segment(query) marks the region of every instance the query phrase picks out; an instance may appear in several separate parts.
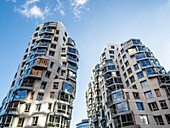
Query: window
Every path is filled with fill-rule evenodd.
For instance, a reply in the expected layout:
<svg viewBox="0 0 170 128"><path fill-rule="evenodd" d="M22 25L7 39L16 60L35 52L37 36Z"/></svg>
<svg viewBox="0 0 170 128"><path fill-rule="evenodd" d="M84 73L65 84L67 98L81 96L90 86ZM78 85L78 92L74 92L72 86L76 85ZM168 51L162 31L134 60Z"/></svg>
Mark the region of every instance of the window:
<svg viewBox="0 0 170 128"><path fill-rule="evenodd" d="M126 68L127 67L129 66L129 62L127 60L125 63Z"/></svg>
<svg viewBox="0 0 170 128"><path fill-rule="evenodd" d="M73 89L72 86L64 82L63 85L63 89L64 91L68 91L68 92L72 93Z"/></svg>
<svg viewBox="0 0 170 128"><path fill-rule="evenodd" d="M51 110L52 103L48 103L48 109Z"/></svg>
<svg viewBox="0 0 170 128"><path fill-rule="evenodd" d="M143 72L139 72L141 73L137 73L138 79L140 79L144 77L144 76Z"/></svg>
<svg viewBox="0 0 170 128"><path fill-rule="evenodd" d="M123 57L123 61L124 60L127 58L125 54Z"/></svg>
<svg viewBox="0 0 170 128"><path fill-rule="evenodd" d="M37 126L38 121L38 117L33 117L32 122L32 126Z"/></svg>
<svg viewBox="0 0 170 128"><path fill-rule="evenodd" d="M159 89L155 89L155 92L157 97L161 97L161 94Z"/></svg>
<svg viewBox="0 0 170 128"><path fill-rule="evenodd" d="M65 53L65 48L62 48L62 53Z"/></svg>
<svg viewBox="0 0 170 128"><path fill-rule="evenodd" d="M148 87L149 86L147 81L143 81L139 84L141 84L142 88Z"/></svg>
<svg viewBox="0 0 170 128"><path fill-rule="evenodd" d="M55 52L53 51L49 51L49 55L52 56L54 56Z"/></svg>
<svg viewBox="0 0 170 128"><path fill-rule="evenodd" d="M18 122L17 127L23 127L24 122L24 118L19 118Z"/></svg>
<svg viewBox="0 0 170 128"><path fill-rule="evenodd" d="M36 107L36 111L40 111L41 107L41 104L37 104Z"/></svg>
<svg viewBox="0 0 170 128"><path fill-rule="evenodd" d="M137 60L140 59L145 58L147 56L143 53L137 53L139 54L135 54Z"/></svg>
<svg viewBox="0 0 170 128"><path fill-rule="evenodd" d="M50 92L50 98L53 99L54 99L55 93L56 92Z"/></svg>
<svg viewBox="0 0 170 128"><path fill-rule="evenodd" d="M34 94L34 92L31 92L30 100L33 100Z"/></svg>
<svg viewBox="0 0 170 128"><path fill-rule="evenodd" d="M110 56L111 59L114 59L114 56Z"/></svg>
<svg viewBox="0 0 170 128"><path fill-rule="evenodd" d="M135 80L134 76L131 76L130 79L131 83L135 82Z"/></svg>
<svg viewBox="0 0 170 128"><path fill-rule="evenodd" d="M149 124L149 121L147 115L140 115L141 122L144 124Z"/></svg>
<svg viewBox="0 0 170 128"><path fill-rule="evenodd" d="M64 43L66 40L66 38L64 36L63 39Z"/></svg>
<svg viewBox="0 0 170 128"><path fill-rule="evenodd" d="M150 109L150 111L154 111L159 110L156 102L151 102L153 103L148 103L148 105Z"/></svg>
<svg viewBox="0 0 170 128"><path fill-rule="evenodd" d="M146 71L148 75L153 75L159 72L158 71L156 68L147 68Z"/></svg>
<svg viewBox="0 0 170 128"><path fill-rule="evenodd" d="M114 46L111 46L111 49L114 49Z"/></svg>
<svg viewBox="0 0 170 128"><path fill-rule="evenodd" d="M122 71L126 70L125 69L124 66L121 67Z"/></svg>
<svg viewBox="0 0 170 128"><path fill-rule="evenodd" d="M56 30L56 34L59 34L59 30Z"/></svg>
<svg viewBox="0 0 170 128"><path fill-rule="evenodd" d="M51 44L51 48L54 49L56 48L56 44Z"/></svg>
<svg viewBox="0 0 170 128"><path fill-rule="evenodd" d="M29 112L31 106L30 102L29 104L24 104L26 105L25 108L25 112Z"/></svg>
<svg viewBox="0 0 170 128"><path fill-rule="evenodd" d="M130 99L129 92L125 92L126 98L129 99Z"/></svg>
<svg viewBox="0 0 170 128"><path fill-rule="evenodd" d="M165 116L167 120L168 124L170 124L170 114L166 114Z"/></svg>
<svg viewBox="0 0 170 128"><path fill-rule="evenodd" d="M115 65L111 65L113 66L108 66L108 70L115 70L116 69Z"/></svg>
<svg viewBox="0 0 170 128"><path fill-rule="evenodd" d="M58 41L58 37L54 37L54 41L57 42Z"/></svg>
<svg viewBox="0 0 170 128"><path fill-rule="evenodd" d="M41 101L39 100L43 100L43 98L44 94L42 93L38 93L37 98L36 100Z"/></svg>
<svg viewBox="0 0 170 128"><path fill-rule="evenodd" d="M126 83L127 87L130 85L129 81L127 79Z"/></svg>
<svg viewBox="0 0 170 128"><path fill-rule="evenodd" d="M47 71L45 77L48 78L50 77L51 73L52 72Z"/></svg>
<svg viewBox="0 0 170 128"><path fill-rule="evenodd" d="M114 54L114 51L109 51L109 54Z"/></svg>
<svg viewBox="0 0 170 128"><path fill-rule="evenodd" d="M105 55L105 51L102 55L103 58Z"/></svg>
<svg viewBox="0 0 170 128"><path fill-rule="evenodd" d="M158 125L164 125L164 123L161 115L157 116L153 116L155 120L155 121L157 124Z"/></svg>
<svg viewBox="0 0 170 128"><path fill-rule="evenodd" d="M122 49L121 51L122 55L124 53L124 49Z"/></svg>
<svg viewBox="0 0 170 128"><path fill-rule="evenodd" d="M142 67L144 67L152 65L151 64L149 60L144 60L140 61L141 68Z"/></svg>
<svg viewBox="0 0 170 128"><path fill-rule="evenodd" d="M133 95L135 99L140 99L139 93L137 92L133 92Z"/></svg>
<svg viewBox="0 0 170 128"><path fill-rule="evenodd" d="M54 82L53 87L53 89L58 89L59 83L58 82Z"/></svg>
<svg viewBox="0 0 170 128"><path fill-rule="evenodd" d="M66 64L68 63L64 62L63 63L63 67L66 67Z"/></svg>
<svg viewBox="0 0 170 128"><path fill-rule="evenodd" d="M134 69L137 70L139 69L139 67L137 63L135 66L134 64Z"/></svg>
<svg viewBox="0 0 170 128"><path fill-rule="evenodd" d="M54 62L51 62L49 68L53 68Z"/></svg>
<svg viewBox="0 0 170 128"><path fill-rule="evenodd" d="M15 99L25 99L26 98L27 90L18 90L15 96Z"/></svg>
<svg viewBox="0 0 170 128"><path fill-rule="evenodd" d="M126 101L122 102L117 104L117 111L118 113L128 111L128 106Z"/></svg>
<svg viewBox="0 0 170 128"><path fill-rule="evenodd" d="M109 65L113 64L113 60L111 59L107 59L109 60L105 60L105 64L108 65ZM97 64L97 66L98 66L98 65Z"/></svg>
<svg viewBox="0 0 170 128"><path fill-rule="evenodd" d="M150 99L154 98L151 91L146 92L144 93L146 98L146 99Z"/></svg>
<svg viewBox="0 0 170 128"><path fill-rule="evenodd" d="M138 102L136 103L138 110L144 110L143 103L142 102Z"/></svg>
<svg viewBox="0 0 170 128"><path fill-rule="evenodd" d="M40 89L45 89L47 82L42 82L40 86Z"/></svg>
<svg viewBox="0 0 170 128"><path fill-rule="evenodd" d="M116 121L114 118L115 122L119 122L115 124L117 125L116 128L119 128L120 126L123 127L129 126L130 125L134 125L133 121L134 123L132 116L132 114L128 114L124 115L119 116L121 117L122 125L123 126L121 126L120 122L120 118L118 116Z"/></svg>
<svg viewBox="0 0 170 128"><path fill-rule="evenodd" d="M64 33L67 38L67 33L66 32Z"/></svg>
<svg viewBox="0 0 170 128"><path fill-rule="evenodd" d="M65 70L62 70L61 72L61 76L65 76L66 72L65 74Z"/></svg>
<svg viewBox="0 0 170 128"><path fill-rule="evenodd" d="M162 109L168 109L168 107L165 100L159 101L160 104Z"/></svg>
<svg viewBox="0 0 170 128"><path fill-rule="evenodd" d="M126 71L123 75L126 80L127 76Z"/></svg>
<svg viewBox="0 0 170 128"><path fill-rule="evenodd" d="M121 65L123 63L121 58L120 63Z"/></svg>
<svg viewBox="0 0 170 128"><path fill-rule="evenodd" d="M133 72L132 71L130 67L127 71L129 75Z"/></svg>

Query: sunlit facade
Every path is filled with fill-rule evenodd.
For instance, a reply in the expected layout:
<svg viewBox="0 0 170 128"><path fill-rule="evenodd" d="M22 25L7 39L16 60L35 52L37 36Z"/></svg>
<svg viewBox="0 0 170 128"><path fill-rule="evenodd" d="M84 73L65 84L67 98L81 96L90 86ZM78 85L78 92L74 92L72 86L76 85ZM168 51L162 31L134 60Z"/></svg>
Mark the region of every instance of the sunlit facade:
<svg viewBox="0 0 170 128"><path fill-rule="evenodd" d="M91 81L88 86L88 89L86 93L86 97L87 111L89 122L89 128L118 128L122 127L135 128L169 128L170 126L170 77L166 72L163 66L161 66L157 58L153 54L148 47L142 44L142 42L138 39L132 39L120 44L107 44L104 48L100 57L100 63L95 66L92 70Z"/></svg>
<svg viewBox="0 0 170 128"><path fill-rule="evenodd" d="M70 123L73 106L73 100L75 99L77 70L78 68L77 64L79 60L78 51L75 46L75 42L69 37L67 32L64 26L61 22L46 22L46 23L39 25L36 29L32 37L24 54L21 64L19 65L9 91L7 95L4 99L1 105L0 110L0 125L3 127L10 127L15 128L20 127L33 128L31 127L46 128L44 127L68 128L70 127Z"/></svg>

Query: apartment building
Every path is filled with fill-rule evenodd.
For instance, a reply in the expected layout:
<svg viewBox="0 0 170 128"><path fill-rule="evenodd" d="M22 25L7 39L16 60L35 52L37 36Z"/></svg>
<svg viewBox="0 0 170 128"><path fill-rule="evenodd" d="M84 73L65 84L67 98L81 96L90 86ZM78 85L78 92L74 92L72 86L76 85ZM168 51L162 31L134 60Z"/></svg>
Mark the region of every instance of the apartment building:
<svg viewBox="0 0 170 128"><path fill-rule="evenodd" d="M89 127L94 128L119 128L123 127L132 128L170 128L170 77L165 70L163 66L159 63L158 59L154 56L152 51L147 47L138 39L131 39L127 41L119 44L107 44L104 48L101 54L100 59L100 63L96 65L92 70L91 80L88 85L88 89L86 93L86 97L87 111L89 122Z"/></svg>
<svg viewBox="0 0 170 128"><path fill-rule="evenodd" d="M64 26L61 22L51 22L53 21L38 25L30 41L15 75L7 96L4 99L1 105L0 110L0 123L1 127L8 127L15 128L20 127L31 128L35 127L42 128L49 128L53 127L58 128L69 128L73 106L73 102L75 98L76 88L76 81L78 65L77 64L79 60L79 54L75 44L74 40L70 38Z"/></svg>

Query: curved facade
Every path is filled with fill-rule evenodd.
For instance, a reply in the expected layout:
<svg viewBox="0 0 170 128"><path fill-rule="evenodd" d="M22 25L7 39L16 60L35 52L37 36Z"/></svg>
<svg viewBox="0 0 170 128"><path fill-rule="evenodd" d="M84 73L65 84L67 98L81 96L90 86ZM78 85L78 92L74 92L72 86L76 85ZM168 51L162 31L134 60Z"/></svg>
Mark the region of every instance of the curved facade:
<svg viewBox="0 0 170 128"><path fill-rule="evenodd" d="M170 127L170 78L163 67L160 64L158 60L148 48L138 39L132 39L120 44L109 44L105 46L100 57L100 64L97 64L99 68L98 69L94 68L92 70L92 75L88 90L87 89L86 96L87 110L89 121L89 127L98 128L98 127L107 128L118 128L122 127L139 128L166 128ZM95 109L96 104L100 105L99 109ZM100 91L98 92L95 91L96 86ZM99 96L99 100L96 100L96 96ZM96 83L95 81L99 81Z"/></svg>
<svg viewBox="0 0 170 128"><path fill-rule="evenodd" d="M63 128L70 127L70 123L73 106L73 102L75 98L76 88L76 83L77 71L78 67L77 64L79 60L78 51L75 46L75 42L69 37L67 32L64 26L61 22L46 22L46 23L39 25L36 29L30 41L26 50L22 61L18 68L13 81L10 88L9 92L3 101L0 110L0 123L2 127L10 127L14 128L19 127L50 127Z"/></svg>

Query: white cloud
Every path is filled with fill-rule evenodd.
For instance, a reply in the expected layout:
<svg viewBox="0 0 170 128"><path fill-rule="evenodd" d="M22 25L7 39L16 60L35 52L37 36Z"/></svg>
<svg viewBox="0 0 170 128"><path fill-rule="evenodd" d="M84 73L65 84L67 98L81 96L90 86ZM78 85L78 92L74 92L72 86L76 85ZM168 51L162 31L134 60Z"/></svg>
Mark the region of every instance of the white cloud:
<svg viewBox="0 0 170 128"><path fill-rule="evenodd" d="M16 3L18 1L14 0L11 0L12 2ZM10 0L5 0L9 2Z"/></svg>
<svg viewBox="0 0 170 128"><path fill-rule="evenodd" d="M84 5L87 1L88 0L76 0L77 5Z"/></svg>
<svg viewBox="0 0 170 128"><path fill-rule="evenodd" d="M76 19L77 18L79 20L81 20L81 14L85 11L83 10L89 11L89 8L86 8L84 5L89 1L87 0L71 0L70 3L71 1L71 5L73 8L73 13Z"/></svg>
<svg viewBox="0 0 170 128"><path fill-rule="evenodd" d="M60 13L63 17L65 13L63 10L60 10Z"/></svg>
<svg viewBox="0 0 170 128"><path fill-rule="evenodd" d="M46 6L43 12L42 9L36 5L31 5L37 2L39 2L39 0L27 0L25 4L23 6L22 4L20 8L15 8L16 11L25 16L28 18L32 17L37 18L45 19L45 16L49 14L48 13L50 9Z"/></svg>

